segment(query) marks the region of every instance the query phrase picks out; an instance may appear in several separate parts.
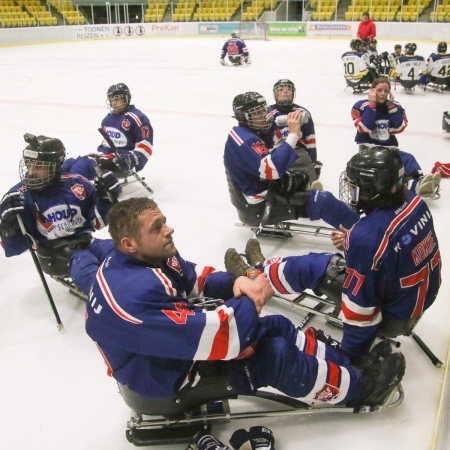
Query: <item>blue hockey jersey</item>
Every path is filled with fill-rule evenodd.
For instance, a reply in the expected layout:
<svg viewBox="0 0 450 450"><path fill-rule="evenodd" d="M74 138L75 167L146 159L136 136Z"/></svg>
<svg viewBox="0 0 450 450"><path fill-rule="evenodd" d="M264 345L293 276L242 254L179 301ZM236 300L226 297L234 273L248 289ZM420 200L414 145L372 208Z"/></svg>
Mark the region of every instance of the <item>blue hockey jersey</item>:
<svg viewBox="0 0 450 450"><path fill-rule="evenodd" d="M360 100L352 106L351 114L354 124L357 129L355 140L357 144L373 144L387 146L398 146L398 142L395 135L403 132L408 123L405 111L398 102L388 102L384 111L373 102L366 100Z"/></svg>
<svg viewBox="0 0 450 450"><path fill-rule="evenodd" d="M229 360L235 358L252 343L259 326L257 313L252 301L246 297L234 300L232 287L236 278L232 273L216 272L210 267L201 268L181 258L179 254L163 262L161 267L153 268L127 254L116 251L111 257L107 258L100 268L87 305L86 331L96 343L104 358L108 368L108 373L137 393L154 397L173 396L183 384L194 360ZM223 305L210 312L193 304L188 300L202 295L227 300Z"/></svg>
<svg viewBox="0 0 450 450"><path fill-rule="evenodd" d="M153 129L147 116L132 105L127 111L121 114L108 114L103 120L101 126L111 139L115 145L119 154L122 154L129 151L133 151L137 159L135 167L136 171L142 170L153 152ZM97 150L101 153L110 154L111 150L107 142L104 140Z"/></svg>
<svg viewBox="0 0 450 450"><path fill-rule="evenodd" d="M264 141L257 135L245 127L241 126L232 127L225 145L224 158L224 164L234 184L243 194L249 204L256 204L264 201L266 196L270 181L278 179L283 175L298 157L289 143L284 143L275 149L269 149Z"/></svg>
<svg viewBox="0 0 450 450"><path fill-rule="evenodd" d="M343 349L352 355L359 356L367 352L377 333L378 326L383 318L404 319L417 317L433 303L438 293L441 281L441 260L437 238L434 229L432 215L425 202L409 190L405 203L397 209L375 210L355 224L345 235L345 257L347 265L347 273L343 291L344 334L342 342Z"/></svg>
<svg viewBox="0 0 450 450"><path fill-rule="evenodd" d="M71 236L75 236L84 233L90 233L105 226L105 223L100 211L107 211L111 205L105 200L98 197L94 185L81 175L63 173L59 182L52 185L42 191L30 191L20 182L7 192L22 191L25 202L25 210L21 215L26 231L33 243L33 247L36 249L45 242ZM17 232L13 237L8 238L2 237L2 243L7 257L18 255L29 249L21 232ZM108 203L107 209L103 203Z"/></svg>
<svg viewBox="0 0 450 450"><path fill-rule="evenodd" d="M309 120L305 123L301 124L301 132L302 136L299 138L298 142L304 146L310 157L313 162L317 162L317 153L314 123L308 110L300 105L294 104L290 112L299 110L303 112L306 111L309 115ZM271 130L273 134L273 142L274 146L279 145L279 141L285 140L289 133L289 129L287 126L281 127L275 123L275 119L279 116L286 115L287 113L278 110L276 104L269 106L267 117L268 120L273 120L273 124Z"/></svg>
<svg viewBox="0 0 450 450"><path fill-rule="evenodd" d="M250 55L249 54L248 49L243 39L238 38L231 38L226 41L222 48L221 55L222 60L228 53L228 56L242 56L246 57Z"/></svg>

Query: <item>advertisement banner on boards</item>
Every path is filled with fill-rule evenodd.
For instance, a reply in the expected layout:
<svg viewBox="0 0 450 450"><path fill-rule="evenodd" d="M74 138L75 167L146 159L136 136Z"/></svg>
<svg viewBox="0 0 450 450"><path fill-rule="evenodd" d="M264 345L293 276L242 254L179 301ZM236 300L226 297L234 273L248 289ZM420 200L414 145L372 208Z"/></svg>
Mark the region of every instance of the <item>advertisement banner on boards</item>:
<svg viewBox="0 0 450 450"><path fill-rule="evenodd" d="M289 36L306 37L306 30L307 26L306 22L281 22L277 23L269 23L268 25L267 34L270 36Z"/></svg>
<svg viewBox="0 0 450 450"><path fill-rule="evenodd" d="M74 39L90 39L103 38L126 37L155 36L166 36L183 35L184 31L182 23L175 24L171 23L138 23L134 24L122 24L100 25L80 25L74 27Z"/></svg>
<svg viewBox="0 0 450 450"><path fill-rule="evenodd" d="M333 22L335 23L327 22L308 22L307 31L307 37L327 37L331 38L336 37L346 37L348 38L355 37L359 23L343 23Z"/></svg>

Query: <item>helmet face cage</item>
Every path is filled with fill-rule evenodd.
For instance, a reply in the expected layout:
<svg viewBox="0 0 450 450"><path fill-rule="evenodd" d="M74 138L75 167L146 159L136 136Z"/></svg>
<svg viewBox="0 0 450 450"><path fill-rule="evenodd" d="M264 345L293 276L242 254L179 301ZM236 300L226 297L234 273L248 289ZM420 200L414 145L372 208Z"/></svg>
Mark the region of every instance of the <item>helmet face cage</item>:
<svg viewBox="0 0 450 450"><path fill-rule="evenodd" d="M267 102L263 96L255 92L247 92L247 93L236 96L233 102L233 111L236 119L252 130L259 131L264 131L270 129L272 123L267 121L266 117L267 113Z"/></svg>
<svg viewBox="0 0 450 450"><path fill-rule="evenodd" d="M370 38L369 44L369 48L373 50L376 50L377 46L377 40L372 38L371 40Z"/></svg>
<svg viewBox="0 0 450 450"><path fill-rule="evenodd" d="M352 39L350 43L350 47L355 50L360 50L360 45L361 47L362 41L359 39Z"/></svg>
<svg viewBox="0 0 450 450"><path fill-rule="evenodd" d="M19 170L21 181L29 190L41 190L50 185L59 177L60 173L57 162L43 161L24 157L20 161L19 166Z"/></svg>
<svg viewBox="0 0 450 450"><path fill-rule="evenodd" d="M359 187L355 185L348 179L346 171L343 171L340 176L339 181L339 196L340 200L348 205L351 209L356 210L356 206L359 199Z"/></svg>
<svg viewBox="0 0 450 450"><path fill-rule="evenodd" d="M438 44L437 49L438 53L446 53L447 51L447 43L442 41Z"/></svg>
<svg viewBox="0 0 450 450"><path fill-rule="evenodd" d="M274 85L273 92L274 98L278 107L289 107L293 105L296 93L296 89L294 83L287 79L281 79ZM291 93L291 99L285 99L281 100L277 97L279 93L287 88Z"/></svg>
<svg viewBox="0 0 450 450"><path fill-rule="evenodd" d="M128 109L131 101L131 94L129 89L124 83L120 83L116 85L113 85L108 89L107 94L107 98L106 103L108 108L111 113L116 114L120 114ZM122 106L114 108L111 104L112 100L122 100Z"/></svg>

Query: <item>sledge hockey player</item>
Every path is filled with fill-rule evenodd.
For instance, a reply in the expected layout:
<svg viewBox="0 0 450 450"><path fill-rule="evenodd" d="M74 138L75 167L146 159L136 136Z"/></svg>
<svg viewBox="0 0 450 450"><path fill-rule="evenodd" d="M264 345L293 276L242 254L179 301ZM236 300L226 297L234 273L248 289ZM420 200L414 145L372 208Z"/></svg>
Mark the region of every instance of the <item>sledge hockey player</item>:
<svg viewBox="0 0 450 450"><path fill-rule="evenodd" d="M425 85L425 75L427 71L427 68L425 60L423 56L414 54L418 46L414 43L409 43L405 45L405 55L397 58L395 69L395 75L405 89L406 94L412 94L415 86L420 83Z"/></svg>
<svg viewBox="0 0 450 450"><path fill-rule="evenodd" d="M428 69L427 81L435 84L441 86L445 85L450 86L450 55L447 51L447 42L440 42L437 47L437 52L430 55L427 61L427 71Z"/></svg>
<svg viewBox="0 0 450 450"><path fill-rule="evenodd" d="M250 65L251 61L248 49L243 39L241 39L238 32L236 31L231 33L231 38L226 41L222 48L220 62L223 66L227 65L225 58L228 54L228 58L232 65L240 65L244 64Z"/></svg>
<svg viewBox="0 0 450 450"><path fill-rule="evenodd" d="M374 79L369 71L369 62L366 54L360 50L362 42L360 39L352 39L350 43L351 50L344 53L341 58L344 69L344 76L348 85L354 89L354 92L361 92L367 89L367 85Z"/></svg>
<svg viewBox="0 0 450 450"><path fill-rule="evenodd" d="M368 100L360 100L354 104L351 113L354 125L357 129L355 140L361 151L373 145L379 145L398 148L398 143L396 135L404 131L408 123L405 111L399 103L394 101L394 97L391 91L391 85L387 77L378 77L372 84L372 88L368 95ZM424 176L421 168L413 155L407 152L399 151L404 164L404 181L409 189L413 190L419 195L428 195L435 196L440 187L440 179L439 175L428 174Z"/></svg>
<svg viewBox="0 0 450 450"><path fill-rule="evenodd" d="M299 139L294 149L298 156L298 158L291 167L291 169L298 170L305 173L309 176L311 181L317 180L320 176L321 162L317 160L317 153L314 123L310 113L306 108L294 103L296 93L296 89L294 83L287 79L279 79L273 87L273 92L275 104L269 106L267 113L267 121L273 122L271 130L273 134L273 146L276 147L282 144L290 132L287 126L287 114L294 111L301 111L301 122Z"/></svg>
<svg viewBox="0 0 450 450"><path fill-rule="evenodd" d="M201 267L182 258L173 242L173 230L166 222L166 218L153 201L147 198L130 198L114 205L108 215L109 231L117 248L100 267L86 311L86 331L99 349L108 369L108 374L137 394L148 397L169 398L175 396L183 385L193 381L195 374L189 374L195 360L201 377L206 371L222 372L226 375L238 394L253 395L260 387L271 386L292 397L300 397L312 402L322 401L330 404L356 406L364 404L375 405L382 403L401 380L405 369L405 362L402 353L391 354L382 360L376 355L369 355L367 367L362 371L351 369L349 359L316 339L313 328L309 333L299 332L290 320L280 315L258 316L273 293L266 275L260 275L254 280L224 272L217 272L211 267ZM218 299L217 304L207 307L211 299Z"/></svg>
<svg viewBox="0 0 450 450"><path fill-rule="evenodd" d="M439 247L431 213L426 203L403 185L403 163L397 151L379 146L354 155L347 164L345 177L341 177L343 197L352 208L365 215L348 230L333 232L332 239L338 250L345 251L345 257L340 254L315 253L299 256L266 259L262 253L257 239L248 241L245 253L249 266L234 249L229 249L224 257L227 270L238 275L245 275L251 266L256 267L266 274L276 294L282 295L301 292L308 289L324 294L338 306L342 306L344 328L341 351L355 361L367 353L380 330L389 330L389 336L404 335L415 324L436 299L441 281L441 261Z"/></svg>
<svg viewBox="0 0 450 450"><path fill-rule="evenodd" d="M270 222L305 217L304 206L307 196L305 192L319 184L318 188L322 187L318 181L312 181L307 173L291 168L299 157L294 150L301 135L301 121L303 110L297 109L287 115L287 127L289 131L283 143L277 147L273 148L273 135L271 129L271 123L266 120L267 104L265 98L257 92L246 92L235 97L233 101L234 116L239 124L231 130L225 145L224 160L230 192L237 192L234 204L244 223L251 226L260 224L266 201L271 203Z"/></svg>
<svg viewBox="0 0 450 450"><path fill-rule="evenodd" d="M24 138L28 144L19 165L21 182L9 190L0 202L0 235L6 258L21 254L28 249L26 239L30 239L34 248L43 271L50 275L61 277L71 277L77 287L85 293L89 292L100 262L113 247L112 241L93 238L91 233L105 226L104 216L112 204L105 198L108 192L117 200L119 181L110 173L104 173L95 186L83 176L61 171L66 155L65 147L59 139L25 134ZM27 236L22 235L19 220L23 221Z"/></svg>
<svg viewBox="0 0 450 450"><path fill-rule="evenodd" d="M122 172L126 174L133 170L137 172L141 171L145 166L153 151L153 141L154 135L152 126L147 116L131 104L131 93L128 87L123 83L119 83L108 88L106 102L110 112L102 121L101 126L111 139L117 148L118 156L113 152L106 141L103 141L97 150L100 154L99 163L102 169Z"/></svg>

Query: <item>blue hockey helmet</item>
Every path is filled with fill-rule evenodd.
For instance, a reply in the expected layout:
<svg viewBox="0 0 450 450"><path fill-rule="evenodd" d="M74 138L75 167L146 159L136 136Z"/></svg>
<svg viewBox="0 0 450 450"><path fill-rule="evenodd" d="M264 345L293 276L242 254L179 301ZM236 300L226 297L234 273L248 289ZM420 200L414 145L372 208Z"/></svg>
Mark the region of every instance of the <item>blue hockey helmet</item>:
<svg viewBox="0 0 450 450"><path fill-rule="evenodd" d="M23 156L20 162L19 167L20 177L23 184L31 190L41 190L59 180L62 169L62 165L66 157L66 151L64 145L59 139L47 137L42 135L37 137L28 133L24 135L24 140L28 143L27 147L23 150Z"/></svg>
<svg viewBox="0 0 450 450"><path fill-rule="evenodd" d="M379 200L390 196L400 190L402 186L404 173L404 165L397 148L379 146L373 146L353 156L347 164L346 171L341 175L340 184L340 199L359 212L366 212L377 199Z"/></svg>
<svg viewBox="0 0 450 450"><path fill-rule="evenodd" d="M237 95L233 101L233 107L234 117L245 126L254 131L264 131L270 129L271 123L267 122L266 116L267 112L267 103L265 98L260 94L256 92L245 92L247 93Z"/></svg>
<svg viewBox="0 0 450 450"><path fill-rule="evenodd" d="M106 102L109 109L111 113L115 114L119 114L128 110L130 105L131 99L131 94L128 86L123 83L119 83L114 85L110 86L107 92L107 98ZM118 99L122 100L122 105L113 107L111 101Z"/></svg>

